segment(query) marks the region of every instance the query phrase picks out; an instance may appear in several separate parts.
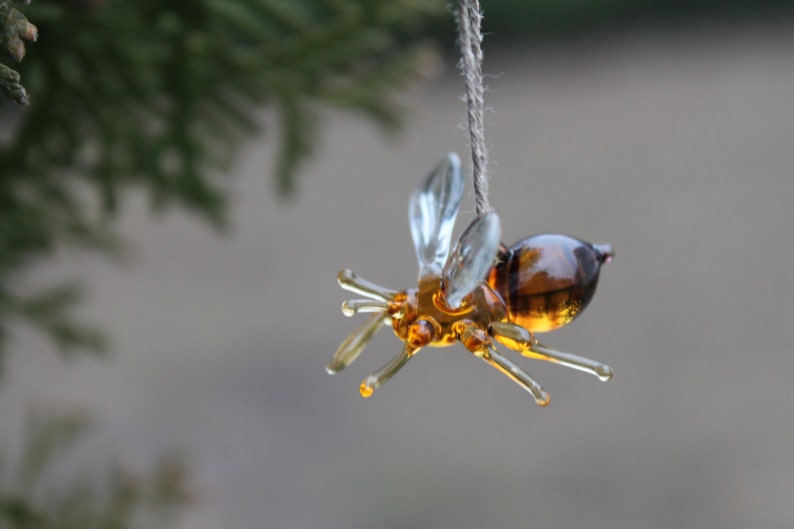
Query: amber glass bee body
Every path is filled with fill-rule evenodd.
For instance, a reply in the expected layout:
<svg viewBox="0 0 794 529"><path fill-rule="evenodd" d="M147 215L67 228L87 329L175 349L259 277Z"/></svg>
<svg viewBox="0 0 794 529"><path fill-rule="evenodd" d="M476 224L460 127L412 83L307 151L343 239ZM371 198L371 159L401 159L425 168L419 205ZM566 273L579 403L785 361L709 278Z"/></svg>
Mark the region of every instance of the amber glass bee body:
<svg viewBox="0 0 794 529"><path fill-rule="evenodd" d="M568 236L544 234L527 238L502 251L497 264L489 271L487 283L504 301L508 319L532 332L547 332L561 327L571 322L587 307L595 292L599 277L600 266L611 259L612 251L609 245L594 245Z"/></svg>
<svg viewBox="0 0 794 529"><path fill-rule="evenodd" d="M362 396L367 397L396 373L418 352L425 347L444 347L459 342L474 355L506 375L533 396L537 404L546 406L550 397L531 376L495 348L497 342L527 357L544 360L592 374L605 381L613 375L611 369L602 363L546 347L535 338L534 333L553 330L569 323L581 313L590 301L596 289L600 267L612 257L609 245L594 245L562 235L540 235L523 240L507 249L500 244L501 227L498 216L492 210L474 219L450 250L451 236L463 191L463 179L457 155L450 154L438 164L413 192L409 205L410 226L420 270L418 287L397 291L384 288L357 277L350 270L342 270L338 276L340 287L368 298L345 301L342 306L343 314L374 313L342 342L326 368L333 375L352 363L379 329L389 324L403 344L402 350L386 364L363 380L359 388Z"/></svg>
<svg viewBox="0 0 794 529"><path fill-rule="evenodd" d="M480 329L487 329L488 325L495 321L507 321L507 316L503 299L484 283L472 291L458 308L450 308L443 298L441 286L442 278L438 276L430 276L421 280L419 288L407 290L399 294L395 299L398 303L392 322L395 335L412 347L442 347L455 344L461 336L461 323L477 325ZM417 326L417 321L423 322ZM422 328L427 324L427 329Z"/></svg>

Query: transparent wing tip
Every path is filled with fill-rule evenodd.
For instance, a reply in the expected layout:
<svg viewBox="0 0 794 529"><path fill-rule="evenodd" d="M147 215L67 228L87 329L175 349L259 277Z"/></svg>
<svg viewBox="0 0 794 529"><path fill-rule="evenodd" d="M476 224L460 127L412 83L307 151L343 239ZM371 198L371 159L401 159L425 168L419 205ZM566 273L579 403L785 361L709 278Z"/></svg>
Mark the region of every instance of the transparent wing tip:
<svg viewBox="0 0 794 529"><path fill-rule="evenodd" d="M409 204L409 222L420 270L426 271L440 271L449 251L452 232L465 185L458 156L452 152L443 157L420 183L412 194Z"/></svg>

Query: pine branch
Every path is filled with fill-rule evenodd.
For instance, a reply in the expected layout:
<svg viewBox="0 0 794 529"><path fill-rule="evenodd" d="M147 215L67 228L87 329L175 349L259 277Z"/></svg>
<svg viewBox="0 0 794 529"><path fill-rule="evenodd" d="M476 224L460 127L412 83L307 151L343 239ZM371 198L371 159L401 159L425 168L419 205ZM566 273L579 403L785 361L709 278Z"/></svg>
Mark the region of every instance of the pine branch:
<svg viewBox="0 0 794 529"><path fill-rule="evenodd" d="M132 529L145 526L164 527L191 499L188 490L189 477L183 455L177 452L165 453L149 473L132 473L115 464L105 476L97 476L94 468L82 468L71 481L57 480L54 485L47 482L52 468L87 433L89 424L84 415L78 413L56 414L33 413L29 417L20 455L7 459L20 463L2 473L6 480L0 484L0 526L4 529Z"/></svg>
<svg viewBox="0 0 794 529"><path fill-rule="evenodd" d="M37 45L37 52L19 66L34 101L21 115L9 142L0 146L0 293L6 292L6 303L0 295L0 349L12 318L24 319L49 335L62 348L100 345L97 335L69 318L70 303L43 312L40 301L53 302L53 297L27 297L11 287L28 266L68 245L107 250L113 246L108 222L124 207L124 197L132 188L148 192L153 209L177 206L223 228L227 212L225 176L241 143L265 126L280 147L272 168L273 180L281 193L294 193L299 164L309 156L320 135L316 107L329 105L364 113L389 131L399 122L395 96L423 74L424 56L415 32L429 16L443 13L444 4L438 0L145 0L69 0L39 0L26 8L45 36ZM17 15L7 16L14 38L32 34ZM281 119L272 125L257 115L264 107L272 107ZM18 79L12 71L0 69L0 78ZM0 0L10 14L13 2Z"/></svg>
<svg viewBox="0 0 794 529"><path fill-rule="evenodd" d="M38 29L32 24L27 19L20 11L13 7L14 4L28 4L31 0L7 0L0 2L0 42L10 56L19 63L25 57L26 49L23 40L36 41L38 37ZM20 74L8 66L0 64L0 91L10 99L22 105L28 105L28 100L26 92L20 82Z"/></svg>

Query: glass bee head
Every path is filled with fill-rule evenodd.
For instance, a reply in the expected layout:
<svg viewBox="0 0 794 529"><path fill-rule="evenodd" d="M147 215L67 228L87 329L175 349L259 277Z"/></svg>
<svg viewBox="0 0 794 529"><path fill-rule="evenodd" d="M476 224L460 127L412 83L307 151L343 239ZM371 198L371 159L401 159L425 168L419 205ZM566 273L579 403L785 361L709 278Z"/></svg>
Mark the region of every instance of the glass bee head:
<svg viewBox="0 0 794 529"><path fill-rule="evenodd" d="M364 379L360 386L361 396L366 397L396 373L423 347L446 347L459 342L475 356L490 364L531 394L538 405L546 406L550 396L530 375L496 349L495 342L528 357L552 362L592 374L606 382L613 374L607 365L585 358L551 349L538 342L533 333L553 330L571 322L584 310L595 292L601 266L613 257L610 245L595 245L562 235L539 235L522 240L508 248L500 243L501 227L497 213L491 212L475 217L450 251L452 234L464 187L464 180L457 155L451 153L444 157L420 183L411 195L409 206L409 221L419 266L418 287L399 291L388 290L356 276L349 270L342 270L338 276L340 287L368 298L344 301L341 309L346 316L362 313L372 313L340 346L325 369L332 374L339 372L355 360L378 330L389 324L403 344L402 350L385 365Z"/></svg>

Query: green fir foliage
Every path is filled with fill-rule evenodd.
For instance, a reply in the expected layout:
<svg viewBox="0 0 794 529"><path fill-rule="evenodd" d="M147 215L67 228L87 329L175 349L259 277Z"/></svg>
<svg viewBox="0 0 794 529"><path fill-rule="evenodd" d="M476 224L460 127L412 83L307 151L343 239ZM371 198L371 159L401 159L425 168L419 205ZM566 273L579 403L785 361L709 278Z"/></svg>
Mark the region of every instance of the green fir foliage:
<svg viewBox="0 0 794 529"><path fill-rule="evenodd" d="M14 4L28 4L31 0L6 0L0 2L0 43L10 56L19 63L25 55L26 50L23 40L35 41L37 37L37 29L18 9L14 8ZM20 83L20 73L5 65L0 63L0 90L6 97L22 105L28 104L27 94L24 88Z"/></svg>
<svg viewBox="0 0 794 529"><path fill-rule="evenodd" d="M19 452L15 457L5 457L0 468L0 529L130 529L164 527L171 523L190 499L188 491L188 478L183 457L176 453L170 453L162 457L149 473L134 473L116 464L97 475L93 468L79 468L71 479L62 475L54 480L53 469L88 431L89 423L84 415L78 413L62 414L33 414L29 416Z"/></svg>
<svg viewBox="0 0 794 529"><path fill-rule="evenodd" d="M108 223L131 188L146 192L155 208L179 206L221 227L225 217L224 177L237 147L264 123L269 140L280 142L279 155L272 165L276 189L286 194L294 191L297 165L309 154L318 135L316 109L325 105L365 113L387 129L398 123L395 96L426 69L428 49L417 36L428 18L445 13L442 0L70 0L37 0L24 9L41 29L35 52L19 65L31 102L22 112L10 105L0 106L0 130L5 138L0 145L0 354L13 320L22 320L45 332L63 349L86 346L97 349L104 343L99 334L69 317L79 291L58 286L40 293L23 288L20 280L29 266L67 246L108 250L117 245ZM280 118L268 123L257 108L274 108ZM0 2L9 17L12 2ZM0 77L19 78L5 69Z"/></svg>

